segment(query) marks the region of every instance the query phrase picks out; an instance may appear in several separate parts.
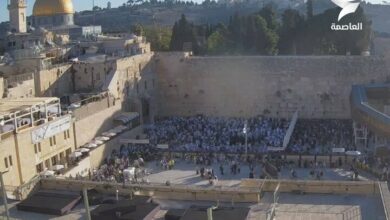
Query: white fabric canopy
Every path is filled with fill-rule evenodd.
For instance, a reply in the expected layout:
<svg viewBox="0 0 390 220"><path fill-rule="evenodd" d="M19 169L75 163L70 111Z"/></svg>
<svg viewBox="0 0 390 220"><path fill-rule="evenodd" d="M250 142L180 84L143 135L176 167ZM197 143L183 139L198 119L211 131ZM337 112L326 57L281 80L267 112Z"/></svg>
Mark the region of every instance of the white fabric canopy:
<svg viewBox="0 0 390 220"><path fill-rule="evenodd" d="M82 153L86 153L90 151L90 149L86 148L79 148L81 149L77 149Z"/></svg>
<svg viewBox="0 0 390 220"><path fill-rule="evenodd" d="M108 137L112 137L116 136L116 133L114 132L106 132L102 133L102 136Z"/></svg>
<svg viewBox="0 0 390 220"><path fill-rule="evenodd" d="M104 141L96 140L97 139L94 140L90 143L96 144L98 146L104 143L102 142Z"/></svg>
<svg viewBox="0 0 390 220"><path fill-rule="evenodd" d="M57 164L59 165L54 165L52 168L53 171L57 171L61 170L65 168L64 165Z"/></svg>
<svg viewBox="0 0 390 220"><path fill-rule="evenodd" d="M87 144L83 146L86 148L96 148L98 145L94 143L90 142L92 143L87 143Z"/></svg>
<svg viewBox="0 0 390 220"><path fill-rule="evenodd" d="M106 141L110 140L110 138L102 136L98 136L100 137L96 137L95 140L100 141Z"/></svg>
<svg viewBox="0 0 390 220"><path fill-rule="evenodd" d="M70 155L70 157L77 158L77 157L81 157L82 155L82 153L80 152L74 151L76 152L72 152Z"/></svg>
<svg viewBox="0 0 390 220"><path fill-rule="evenodd" d="M54 176L55 172L51 170L47 170L43 172L42 171L41 175L46 176Z"/></svg>

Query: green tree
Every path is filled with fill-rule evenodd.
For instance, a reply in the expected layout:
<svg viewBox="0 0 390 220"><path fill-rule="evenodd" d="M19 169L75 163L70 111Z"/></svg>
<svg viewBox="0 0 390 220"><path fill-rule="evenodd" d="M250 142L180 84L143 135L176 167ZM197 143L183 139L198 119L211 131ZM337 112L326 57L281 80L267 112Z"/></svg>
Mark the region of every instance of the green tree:
<svg viewBox="0 0 390 220"><path fill-rule="evenodd" d="M270 29L276 30L278 27L277 14L275 9L272 3L269 3L259 11L259 15L265 19L267 26Z"/></svg>
<svg viewBox="0 0 390 220"><path fill-rule="evenodd" d="M207 40L207 52L210 54L219 54L223 53L227 51L227 40L222 31L221 30L217 30L212 34L210 36Z"/></svg>
<svg viewBox="0 0 390 220"><path fill-rule="evenodd" d="M280 35L279 49L281 54L295 54L297 53L296 44L299 39L298 39L303 29L304 18L300 15L299 11L292 9L288 9L283 12L282 17L282 24L279 35Z"/></svg>
<svg viewBox="0 0 390 220"><path fill-rule="evenodd" d="M172 34L172 30L170 28L164 27L150 26L146 26L148 27L144 27L144 31L146 39L151 43L151 49L154 51L169 51L170 47L170 43Z"/></svg>
<svg viewBox="0 0 390 220"><path fill-rule="evenodd" d="M256 31L255 38L256 36L255 47L258 53L264 55L273 55L277 54L278 50L277 51L277 46L279 38L277 34L274 30L268 28L266 20L262 17L258 15L254 17L254 22L257 30Z"/></svg>

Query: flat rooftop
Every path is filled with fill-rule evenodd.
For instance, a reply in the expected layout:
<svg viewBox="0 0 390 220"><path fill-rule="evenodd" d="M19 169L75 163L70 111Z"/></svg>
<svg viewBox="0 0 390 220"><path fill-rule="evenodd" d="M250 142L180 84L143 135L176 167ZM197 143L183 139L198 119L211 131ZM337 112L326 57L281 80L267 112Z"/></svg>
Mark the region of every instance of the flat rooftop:
<svg viewBox="0 0 390 220"><path fill-rule="evenodd" d="M277 220L300 220L304 219L327 220L343 220L347 219L356 220L386 220L381 200L379 196L368 196L350 195L342 194L338 195L332 194L303 194L303 195L288 193L281 193L279 196L279 201L276 207L275 215ZM11 219L30 220L52 219L61 220L86 219L84 206L82 202L74 208L69 214L62 216L49 215L45 214L22 211L16 209L16 202L9 203ZM219 203L219 207L234 207L238 209L250 209L248 216L248 220L267 220L267 215L273 207L273 193L265 193L265 196L260 203L256 204L252 203L229 203L223 202ZM171 209L186 209L192 206L200 206L209 207L217 205L216 201L205 202L199 201L160 200L154 199L153 201L159 205L161 210L154 216L153 220L163 220L166 213ZM4 215L4 208L0 201L0 215ZM91 211L97 208L99 206L92 206Z"/></svg>

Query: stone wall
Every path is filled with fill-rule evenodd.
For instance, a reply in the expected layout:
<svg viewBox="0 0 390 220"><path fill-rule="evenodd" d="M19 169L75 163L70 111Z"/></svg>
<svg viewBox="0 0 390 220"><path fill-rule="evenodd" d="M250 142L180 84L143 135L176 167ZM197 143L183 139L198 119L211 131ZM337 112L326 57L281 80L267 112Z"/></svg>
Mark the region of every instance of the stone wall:
<svg viewBox="0 0 390 220"><path fill-rule="evenodd" d="M384 82L389 80L388 66L383 57L342 56L282 56L274 57L270 56L210 57L192 57L182 53L158 53L155 60L158 84L157 100L158 112L160 116L201 114L223 116L247 116L265 114L275 117L290 117L295 111L299 111L299 118L350 118L350 107L349 98L352 84L356 84L376 82Z"/></svg>
<svg viewBox="0 0 390 220"><path fill-rule="evenodd" d="M71 75L72 69L72 64L64 64L62 65L54 66L48 69L37 71L35 75L35 92L37 96L56 96L60 97L73 91L72 74Z"/></svg>
<svg viewBox="0 0 390 220"><path fill-rule="evenodd" d="M5 94L4 98L21 98L34 97L35 95L34 74L31 72L28 73L8 75L5 79L3 83L5 90L4 89L2 90L6 93Z"/></svg>
<svg viewBox="0 0 390 220"><path fill-rule="evenodd" d="M107 91L114 97L123 101L125 111L139 112L143 119L142 101L146 100L150 106L149 118L152 120L157 108L155 98L155 89L157 85L155 78L156 74L155 73L156 69L153 60L154 53L145 53L129 57L119 58L112 58L98 62L86 62L75 64L73 66L75 82L75 90L78 92Z"/></svg>
<svg viewBox="0 0 390 220"><path fill-rule="evenodd" d="M129 57L119 58L109 58L105 60L90 62L84 62L72 65L75 72L75 87L76 91L85 92L94 91L98 90L103 91L109 90L115 97L120 98L130 93L135 87L135 85L144 73L151 72L152 69L148 65L153 56L153 53L147 53Z"/></svg>
<svg viewBox="0 0 390 220"><path fill-rule="evenodd" d="M96 113L89 116L76 121L74 125L76 134L76 148L86 144L94 138L101 135L104 132L114 127L113 119L116 115L120 113L122 107L120 103L116 103L115 105Z"/></svg>

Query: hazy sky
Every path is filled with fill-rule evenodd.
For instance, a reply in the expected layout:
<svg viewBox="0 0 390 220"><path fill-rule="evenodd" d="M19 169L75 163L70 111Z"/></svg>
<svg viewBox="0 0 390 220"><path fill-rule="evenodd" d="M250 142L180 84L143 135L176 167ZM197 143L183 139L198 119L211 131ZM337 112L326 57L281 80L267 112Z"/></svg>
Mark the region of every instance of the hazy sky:
<svg viewBox="0 0 390 220"><path fill-rule="evenodd" d="M92 0L73 0L74 6L76 11L78 11L92 8ZM0 0L1 5L0 6L0 22L5 21L9 19L9 16L7 8L7 1L9 0ZM106 7L108 1L111 1L112 5L112 7L116 7L121 5L124 3L128 1L126 0L95 0L95 4L102 7ZM28 15L31 15L32 11L33 3L34 5L35 0L27 0L28 6ZM380 3L383 1L381 0L368 0L369 2L374 3ZM202 2L202 0L195 0L195 2Z"/></svg>

